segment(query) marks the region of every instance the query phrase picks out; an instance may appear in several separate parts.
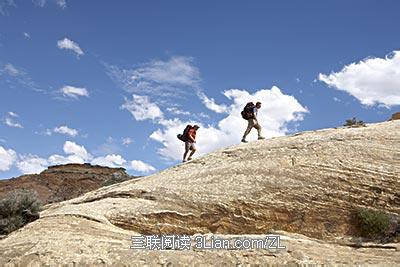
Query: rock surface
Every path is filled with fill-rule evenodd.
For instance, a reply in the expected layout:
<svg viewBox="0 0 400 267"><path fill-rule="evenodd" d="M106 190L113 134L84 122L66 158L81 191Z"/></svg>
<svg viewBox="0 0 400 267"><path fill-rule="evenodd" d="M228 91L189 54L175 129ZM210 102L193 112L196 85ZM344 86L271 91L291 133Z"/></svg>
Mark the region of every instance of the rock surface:
<svg viewBox="0 0 400 267"><path fill-rule="evenodd" d="M370 124L361 128L342 128L305 132L289 136L242 144L218 151L147 177L128 181L96 190L74 199L49 205L41 214L40 219L11 234L0 242L0 265L27 264L78 264L128 266L179 264L197 265L268 264L366 264L391 266L400 265L400 243L378 244L356 242L358 233L353 221L354 211L358 208L382 209L395 217L400 215L400 120L382 123ZM264 237L266 233L279 234L286 249L275 251L260 249L236 250L206 250L202 249L180 250L167 250L129 249L131 235L167 234L190 235L212 233L223 237L240 236Z"/></svg>
<svg viewBox="0 0 400 267"><path fill-rule="evenodd" d="M87 164L67 164L63 165L51 166L39 174L25 175L15 178L0 180L0 198L4 197L9 191L20 189L24 189L33 190L37 192L39 198L43 204L62 201L77 197L85 193L99 188L112 183L125 181L134 178L129 176L123 168L111 168Z"/></svg>

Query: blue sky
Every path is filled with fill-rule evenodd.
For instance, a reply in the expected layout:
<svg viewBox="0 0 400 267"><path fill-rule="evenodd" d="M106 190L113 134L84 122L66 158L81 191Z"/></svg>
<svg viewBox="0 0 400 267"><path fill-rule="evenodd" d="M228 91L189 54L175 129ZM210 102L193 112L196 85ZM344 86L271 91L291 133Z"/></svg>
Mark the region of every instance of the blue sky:
<svg viewBox="0 0 400 267"><path fill-rule="evenodd" d="M261 101L264 105L259 115L265 137L285 135L300 131L341 126L345 120L354 116L367 122L377 122L387 120L393 112L399 111L400 97L400 37L399 1L175 1L154 1L0 0L0 178L7 178L23 174L40 172L49 165L73 162L87 162L115 167L123 166L133 175L146 175L173 165L180 161L184 145L175 137L188 122L201 125L198 135L198 156L219 148L239 143L247 122L240 118L240 110L246 101ZM256 135L253 131L248 140L255 140Z"/></svg>

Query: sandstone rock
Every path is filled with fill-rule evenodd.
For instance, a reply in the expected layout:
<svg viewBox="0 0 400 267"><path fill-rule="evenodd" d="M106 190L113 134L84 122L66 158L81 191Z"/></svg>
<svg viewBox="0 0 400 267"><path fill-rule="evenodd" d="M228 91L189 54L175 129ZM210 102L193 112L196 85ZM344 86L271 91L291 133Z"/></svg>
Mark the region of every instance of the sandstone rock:
<svg viewBox="0 0 400 267"><path fill-rule="evenodd" d="M354 242L359 233L353 222L353 214L356 209L365 207L385 211L394 216L400 215L400 120L382 123L370 124L361 128L344 128L313 131L232 146L149 176L98 189L75 199L49 205L41 214L40 219L0 240L0 264L58 264L135 266L171 264L203 265L264 264L315 264L338 265L342 264L395 266L400 264L399 243L382 244ZM188 251L172 250L165 251L140 249L129 249L131 236L142 234L167 234L192 235L212 233L222 237L262 237L267 233L279 234L286 249L275 251L261 249L239 250L206 250L192 249Z"/></svg>

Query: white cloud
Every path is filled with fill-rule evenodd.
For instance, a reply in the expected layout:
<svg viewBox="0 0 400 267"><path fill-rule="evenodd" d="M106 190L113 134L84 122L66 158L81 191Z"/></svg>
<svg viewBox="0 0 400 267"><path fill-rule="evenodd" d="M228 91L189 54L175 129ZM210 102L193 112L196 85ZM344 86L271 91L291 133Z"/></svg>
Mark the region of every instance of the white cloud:
<svg viewBox="0 0 400 267"><path fill-rule="evenodd" d="M136 120L140 121L148 119L154 120L158 118L162 118L163 114L159 107L154 103L150 102L148 97L146 96L132 95L132 100L129 100L125 99L125 103L121 106L122 109L126 109L127 110L133 115Z"/></svg>
<svg viewBox="0 0 400 267"><path fill-rule="evenodd" d="M1 0L0 3L0 14L5 15L7 14L7 8L10 6L16 7L15 2L14 0Z"/></svg>
<svg viewBox="0 0 400 267"><path fill-rule="evenodd" d="M68 156L64 156L55 154L50 156L48 160L49 164L53 165L57 164L78 163L82 164L85 163L90 162L93 158L93 156L89 153L87 151L85 147L77 144L71 141L66 141L64 144L63 148L64 152Z"/></svg>
<svg viewBox="0 0 400 267"><path fill-rule="evenodd" d="M124 165L126 162L126 161L121 155L111 154L113 155L108 155L104 157L98 157L92 160L91 164L105 166L114 168L119 167L124 167Z"/></svg>
<svg viewBox="0 0 400 267"><path fill-rule="evenodd" d="M8 117L6 117L5 120L5 124L8 126L16 128L22 128L24 127L20 124L13 121L12 118Z"/></svg>
<svg viewBox="0 0 400 267"><path fill-rule="evenodd" d="M171 108L167 108L167 112L168 111L176 115L188 115L192 114L190 112L181 110L175 107L169 107Z"/></svg>
<svg viewBox="0 0 400 267"><path fill-rule="evenodd" d="M193 64L193 59L190 57L178 56L174 56L165 61L159 60L154 60L132 69L121 69L115 66L110 65L106 65L108 75L125 90L129 92L144 95L157 96L158 98L169 97L178 97L187 94L187 90L191 90L194 88L198 88L200 80L199 71Z"/></svg>
<svg viewBox="0 0 400 267"><path fill-rule="evenodd" d="M31 37L29 33L25 32L23 32L23 36L28 39L30 39L30 37Z"/></svg>
<svg viewBox="0 0 400 267"><path fill-rule="evenodd" d="M29 88L33 90L42 92L43 90L39 88L38 87L32 80L28 74L21 68L17 67L10 63L6 63L3 67L0 68L0 82L6 83L8 86L13 87L21 87L21 86Z"/></svg>
<svg viewBox="0 0 400 267"><path fill-rule="evenodd" d="M8 115L12 116L13 117L18 117L18 114L15 113L10 111L9 113L8 111Z"/></svg>
<svg viewBox="0 0 400 267"><path fill-rule="evenodd" d="M42 135L47 136L51 136L53 132L52 131L51 129L45 129L44 131L38 132L36 132L34 133Z"/></svg>
<svg viewBox="0 0 400 267"><path fill-rule="evenodd" d="M336 102L341 102L341 99L337 98L338 97L333 97L333 100Z"/></svg>
<svg viewBox="0 0 400 267"><path fill-rule="evenodd" d="M70 163L82 163L81 159L80 161L78 162L73 161L73 158L66 157L61 155L54 154L49 157L48 160L49 165L60 165Z"/></svg>
<svg viewBox="0 0 400 267"><path fill-rule="evenodd" d="M36 156L37 155L22 155L16 165L19 170L24 174L37 174L41 172L47 168L48 164L47 160Z"/></svg>
<svg viewBox="0 0 400 267"><path fill-rule="evenodd" d="M383 58L367 58L357 63L353 63L344 67L340 72L332 73L328 75L319 73L319 80L325 83L330 87L333 87L339 90L345 91L359 100L362 104L370 106L377 104L382 104L388 106L400 105L400 51L394 51L392 54Z"/></svg>
<svg viewBox="0 0 400 267"><path fill-rule="evenodd" d="M126 146L130 145L133 141L130 137L127 137L122 139L122 144Z"/></svg>
<svg viewBox="0 0 400 267"><path fill-rule="evenodd" d="M16 154L14 150L10 149L7 149L7 151L4 147L0 146L0 171L6 171L10 169L16 159Z"/></svg>
<svg viewBox="0 0 400 267"><path fill-rule="evenodd" d="M16 113L12 112L8 112L4 120L4 124L5 124L10 127L19 128L23 128L23 126L19 123L18 123L13 120L19 116Z"/></svg>
<svg viewBox="0 0 400 267"><path fill-rule="evenodd" d="M253 101L254 102L259 101L263 103L258 115L259 121L263 128L263 134L267 137L278 136L283 135L289 132L288 123L302 120L304 113L309 112L292 96L283 94L277 86L270 89L263 89L251 94L244 90L234 89L225 91L224 95L233 102L228 108L231 112L224 119L220 120L216 126L205 125L200 122L184 122L177 119L171 120L159 120L162 127L151 134L150 138L162 144L162 148L157 151L161 156L167 159L180 160L183 153L183 142L177 139L176 135L182 132L187 124L197 124L201 127L198 131L197 145L198 147L198 155L208 153L216 149L239 143L244 131L247 126L247 122L241 118L241 111L247 102ZM250 134L249 140L256 137L256 130Z"/></svg>
<svg viewBox="0 0 400 267"><path fill-rule="evenodd" d="M130 166L127 166L128 169L132 169L139 172L146 173L151 172L157 170L154 167L148 164L143 162L144 161L137 160L133 160L130 162Z"/></svg>
<svg viewBox="0 0 400 267"><path fill-rule="evenodd" d="M203 92L199 92L198 95L201 100L206 107L211 110L217 113L227 113L229 110L227 106L225 105L220 105L216 104L214 99L212 98L208 98Z"/></svg>
<svg viewBox="0 0 400 267"><path fill-rule="evenodd" d="M67 38L62 39L64 40L59 40L57 43L58 48L62 49L71 50L77 54L77 56L85 55L84 54L84 53L81 49L78 44L71 40Z"/></svg>
<svg viewBox="0 0 400 267"><path fill-rule="evenodd" d="M66 5L66 0L56 0L56 4L63 9L66 8L67 4Z"/></svg>
<svg viewBox="0 0 400 267"><path fill-rule="evenodd" d="M4 67L4 69L8 75L13 76L17 76L21 74L21 71L20 71L13 65L9 63L7 63Z"/></svg>
<svg viewBox="0 0 400 267"><path fill-rule="evenodd" d="M92 157L83 146L78 145L75 143L70 141L66 141L64 145L63 149L65 153L71 155L68 157L72 160L76 160L77 163L82 163L86 162L90 159L92 158Z"/></svg>
<svg viewBox="0 0 400 267"><path fill-rule="evenodd" d="M78 99L78 97L84 97L82 96L88 97L89 95L89 94L86 88L82 88L70 86L65 86L59 90L61 91L61 92L64 96L76 99Z"/></svg>
<svg viewBox="0 0 400 267"><path fill-rule="evenodd" d="M46 3L46 0L32 0L32 2L36 5L40 7L44 7Z"/></svg>
<svg viewBox="0 0 400 267"><path fill-rule="evenodd" d="M76 137L74 136L78 135L78 131L75 129L70 128L67 126L62 126L54 128L54 132L57 133L69 135L73 137Z"/></svg>

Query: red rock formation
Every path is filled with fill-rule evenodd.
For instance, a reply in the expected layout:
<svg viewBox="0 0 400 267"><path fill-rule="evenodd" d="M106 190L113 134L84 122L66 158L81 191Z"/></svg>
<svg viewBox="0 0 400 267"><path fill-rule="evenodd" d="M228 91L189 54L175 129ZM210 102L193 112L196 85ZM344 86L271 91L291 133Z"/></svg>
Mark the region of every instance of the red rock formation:
<svg viewBox="0 0 400 267"><path fill-rule="evenodd" d="M113 183L127 180L133 178L126 173L124 168L112 168L95 165L85 164L68 164L64 165L51 166L39 174L25 175L15 178L0 180L0 198L4 197L10 191L18 189L28 189L36 191L43 204L62 201L77 197L85 193Z"/></svg>

